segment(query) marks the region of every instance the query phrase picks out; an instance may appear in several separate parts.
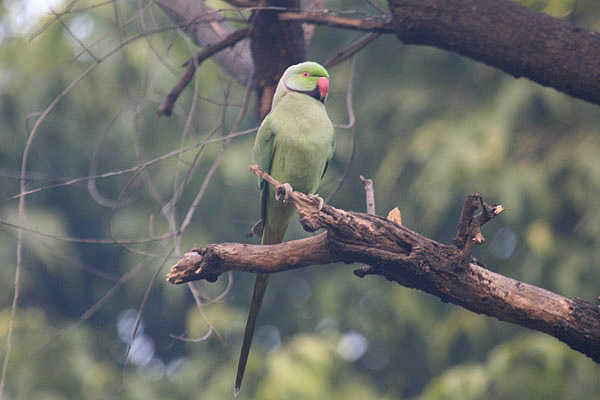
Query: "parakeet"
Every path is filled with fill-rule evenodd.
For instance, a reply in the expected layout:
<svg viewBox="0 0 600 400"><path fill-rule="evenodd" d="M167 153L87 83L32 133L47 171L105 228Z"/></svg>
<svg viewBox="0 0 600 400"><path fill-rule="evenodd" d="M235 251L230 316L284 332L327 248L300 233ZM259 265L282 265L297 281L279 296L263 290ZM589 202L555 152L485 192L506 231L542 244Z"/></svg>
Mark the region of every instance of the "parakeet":
<svg viewBox="0 0 600 400"><path fill-rule="evenodd" d="M254 145L253 154L257 163L274 178L282 183L289 183L294 190L306 193L315 193L333 155L335 144L334 129L324 106L329 87L329 74L323 66L314 62L304 62L289 67L282 76L278 84L272 103L271 110L260 126ZM282 242L290 219L294 211L294 205L276 199L273 187L259 179L261 194L261 213L263 225L262 244L274 244ZM257 273L239 361L234 391L235 396L239 393L255 327L257 317L269 279L269 274Z"/></svg>

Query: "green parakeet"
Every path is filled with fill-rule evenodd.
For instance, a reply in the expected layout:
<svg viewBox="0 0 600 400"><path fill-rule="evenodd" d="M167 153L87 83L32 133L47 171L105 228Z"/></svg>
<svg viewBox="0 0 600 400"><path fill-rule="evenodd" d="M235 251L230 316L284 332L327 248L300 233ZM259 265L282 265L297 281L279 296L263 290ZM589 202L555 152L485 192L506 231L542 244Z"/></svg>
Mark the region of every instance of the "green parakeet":
<svg viewBox="0 0 600 400"><path fill-rule="evenodd" d="M273 100L271 110L261 124L255 142L253 151L256 162L275 179L282 183L289 183L294 190L313 194L317 189L334 152L335 141L333 126L326 112L324 104L329 88L328 71L316 62L305 62L289 67L284 73L278 84ZM294 205L276 199L273 187L259 179L261 194L261 212L263 225L262 244L274 244L282 242L290 219L294 211ZM237 396L240 389L258 314L269 279L269 274L259 273L256 278L237 371L234 392Z"/></svg>

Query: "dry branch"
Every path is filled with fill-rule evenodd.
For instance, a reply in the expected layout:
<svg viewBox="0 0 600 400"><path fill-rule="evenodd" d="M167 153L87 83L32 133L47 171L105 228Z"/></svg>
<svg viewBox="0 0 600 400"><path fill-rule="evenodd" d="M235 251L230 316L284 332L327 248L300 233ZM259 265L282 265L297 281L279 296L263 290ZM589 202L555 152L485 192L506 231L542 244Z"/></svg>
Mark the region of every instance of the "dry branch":
<svg viewBox="0 0 600 400"><path fill-rule="evenodd" d="M327 232L309 238L268 246L231 243L214 244L187 254L172 268L167 278L169 282L177 284L193 280L215 281L220 274L230 271L267 272L271 273L313 265L337 262L366 264L370 266L353 271L357 276L380 275L401 285L422 290L438 297L443 301L453 303L475 312L544 332L564 342L574 349L600 363L600 309L584 300L567 298L544 289L494 273L470 256L470 245L481 234L480 226L501 212L501 206L488 206L479 195L469 195L462 213L455 245L443 245L396 223L378 216L342 210L325 204L321 209L319 198L294 191L290 199L298 210L303 227L311 233L323 227ZM250 169L278 189L281 185L257 166ZM475 214L477 209L482 209L480 214Z"/></svg>
<svg viewBox="0 0 600 400"><path fill-rule="evenodd" d="M170 116L172 112L175 103L178 97L188 84L192 78L198 66L206 59L214 55L220 51L235 44L247 36L249 30L248 28L244 28L230 34L220 42L206 47L201 51L197 53L190 59L184 63L186 70L176 85L171 90L159 107L156 113L156 119L163 115Z"/></svg>

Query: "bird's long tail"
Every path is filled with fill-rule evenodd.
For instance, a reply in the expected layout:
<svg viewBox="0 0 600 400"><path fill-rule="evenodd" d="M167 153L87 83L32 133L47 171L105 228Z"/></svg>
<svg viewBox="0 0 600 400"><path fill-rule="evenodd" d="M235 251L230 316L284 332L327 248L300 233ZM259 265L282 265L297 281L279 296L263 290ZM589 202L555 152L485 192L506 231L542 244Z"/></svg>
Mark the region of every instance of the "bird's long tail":
<svg viewBox="0 0 600 400"><path fill-rule="evenodd" d="M257 273L256 275L251 304L245 329L243 341L239 360L234 390L235 397L239 394L252 341L258 315L268 283L270 274L266 273ZM287 227L287 225L280 232L273 232L265 223L261 244L274 244L281 243Z"/></svg>

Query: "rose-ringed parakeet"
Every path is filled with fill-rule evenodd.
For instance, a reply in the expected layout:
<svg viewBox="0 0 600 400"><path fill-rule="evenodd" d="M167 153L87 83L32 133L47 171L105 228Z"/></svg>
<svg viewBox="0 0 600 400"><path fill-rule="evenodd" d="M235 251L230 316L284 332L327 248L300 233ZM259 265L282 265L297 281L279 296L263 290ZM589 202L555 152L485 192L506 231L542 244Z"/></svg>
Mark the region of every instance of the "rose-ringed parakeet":
<svg viewBox="0 0 600 400"><path fill-rule="evenodd" d="M256 138L253 151L256 162L275 179L282 183L289 183L294 190L306 193L315 193L333 155L335 143L333 126L326 112L324 104L329 88L328 71L316 62L305 62L288 67L279 82L273 99L271 111L262 122ZM294 206L288 202L276 200L274 188L263 181L259 180L261 195L261 213L263 226L262 245L282 243L290 219L294 211ZM258 314L269 279L269 274L257 273L239 361L234 391L237 396L240 389Z"/></svg>

